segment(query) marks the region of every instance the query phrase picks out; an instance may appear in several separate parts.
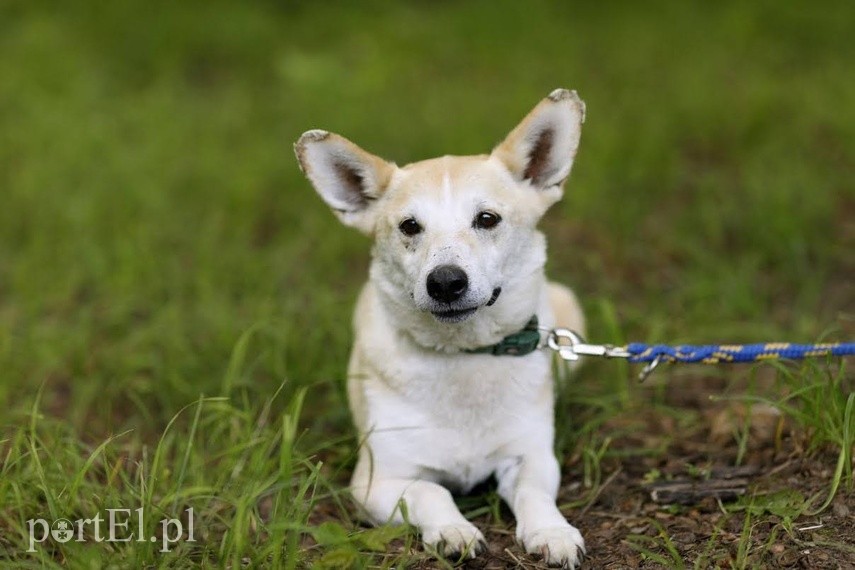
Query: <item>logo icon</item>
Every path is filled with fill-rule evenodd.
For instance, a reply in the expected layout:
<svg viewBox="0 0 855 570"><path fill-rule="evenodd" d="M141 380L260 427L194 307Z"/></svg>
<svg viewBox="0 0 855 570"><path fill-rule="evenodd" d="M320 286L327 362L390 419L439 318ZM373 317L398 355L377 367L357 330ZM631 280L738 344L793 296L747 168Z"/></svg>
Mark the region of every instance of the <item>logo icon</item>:
<svg viewBox="0 0 855 570"><path fill-rule="evenodd" d="M53 524L51 530L51 536L56 542L63 543L68 542L73 536L73 525L71 521L67 519L57 519Z"/></svg>

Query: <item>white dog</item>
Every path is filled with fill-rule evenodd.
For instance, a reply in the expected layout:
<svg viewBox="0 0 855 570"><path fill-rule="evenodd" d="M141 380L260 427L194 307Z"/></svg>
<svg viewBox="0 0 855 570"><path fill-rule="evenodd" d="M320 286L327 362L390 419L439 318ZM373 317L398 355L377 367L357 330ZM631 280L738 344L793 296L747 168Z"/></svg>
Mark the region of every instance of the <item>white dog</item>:
<svg viewBox="0 0 855 570"><path fill-rule="evenodd" d="M536 224L548 208L559 200L579 143L585 105L572 90L557 89L539 103L489 156L446 156L399 167L365 151L339 135L319 130L307 131L294 146L299 162L312 185L343 222L375 238L369 279L360 295L354 317L355 341L349 365L348 390L352 413L363 442L351 484L352 493L375 523L408 521L420 529L424 541L446 555L475 555L486 547L482 533L458 511L449 489L464 492L494 474L499 492L517 519L516 537L528 552L541 553L550 565L574 567L584 556L584 541L579 531L565 520L555 503L560 480L559 466L554 454L553 387L550 355L529 345L534 316L541 327L563 326L583 333L583 315L571 290L545 280L546 243Z"/></svg>

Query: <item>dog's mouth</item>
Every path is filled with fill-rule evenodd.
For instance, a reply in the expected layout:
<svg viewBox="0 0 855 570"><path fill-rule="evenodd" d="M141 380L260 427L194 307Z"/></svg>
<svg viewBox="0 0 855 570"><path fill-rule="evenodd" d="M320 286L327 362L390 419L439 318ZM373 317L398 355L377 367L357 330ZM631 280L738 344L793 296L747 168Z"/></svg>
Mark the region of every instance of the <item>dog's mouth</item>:
<svg viewBox="0 0 855 570"><path fill-rule="evenodd" d="M470 308L453 310L439 311L432 311L432 314L438 321L446 323L454 323L461 322L466 319L477 311L478 307L472 307Z"/></svg>
<svg viewBox="0 0 855 570"><path fill-rule="evenodd" d="M493 305L498 299L498 298L502 291L502 287L496 287L493 291L490 299L486 304L487 308Z"/></svg>
<svg viewBox="0 0 855 570"><path fill-rule="evenodd" d="M462 309L455 309L436 311L431 311L431 314L439 321L445 323L457 323L466 320L480 308L476 306ZM490 300L484 305L488 307L491 306L495 303L502 291L501 287L498 287L493 290Z"/></svg>

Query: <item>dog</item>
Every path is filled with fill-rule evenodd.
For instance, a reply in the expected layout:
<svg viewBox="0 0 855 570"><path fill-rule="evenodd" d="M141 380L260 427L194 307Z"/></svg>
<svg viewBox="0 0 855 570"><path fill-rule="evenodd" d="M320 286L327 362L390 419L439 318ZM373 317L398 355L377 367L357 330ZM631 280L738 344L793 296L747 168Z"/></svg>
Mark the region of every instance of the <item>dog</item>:
<svg viewBox="0 0 855 570"><path fill-rule="evenodd" d="M351 412L362 441L349 490L374 524L409 522L417 527L425 544L447 557L474 557L486 549L485 537L457 508L450 491L466 493L478 483L495 475L498 492L515 514L517 540L528 552L542 555L551 566L576 567L585 555L584 537L562 515L555 503L560 481L559 465L554 453L554 385L550 355L543 351L499 350L537 320L539 328L566 327L584 334L584 316L572 291L545 278L546 240L535 226L548 208L560 199L577 151L586 106L574 91L559 88L540 101L488 156L443 156L400 167L369 153L343 137L323 130L307 130L294 145L300 167L320 196L343 223L374 238L369 278L358 298L354 319L355 339L349 363L347 388Z"/></svg>

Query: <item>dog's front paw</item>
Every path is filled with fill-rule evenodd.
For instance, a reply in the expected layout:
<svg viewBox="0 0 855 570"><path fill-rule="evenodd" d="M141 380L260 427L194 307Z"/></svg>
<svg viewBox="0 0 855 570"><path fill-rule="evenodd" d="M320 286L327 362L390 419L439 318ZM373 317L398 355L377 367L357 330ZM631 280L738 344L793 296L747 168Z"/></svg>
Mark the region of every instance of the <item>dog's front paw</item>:
<svg viewBox="0 0 855 570"><path fill-rule="evenodd" d="M566 568L575 568L580 565L585 555L585 546L583 537L576 528L568 524L567 526L542 528L531 532L525 533L521 538L523 545L528 553L541 554L548 565Z"/></svg>
<svg viewBox="0 0 855 570"><path fill-rule="evenodd" d="M446 558L459 558L464 557L473 558L486 549L486 543L483 535L472 523L465 523L428 527L421 529L424 542L435 549Z"/></svg>

